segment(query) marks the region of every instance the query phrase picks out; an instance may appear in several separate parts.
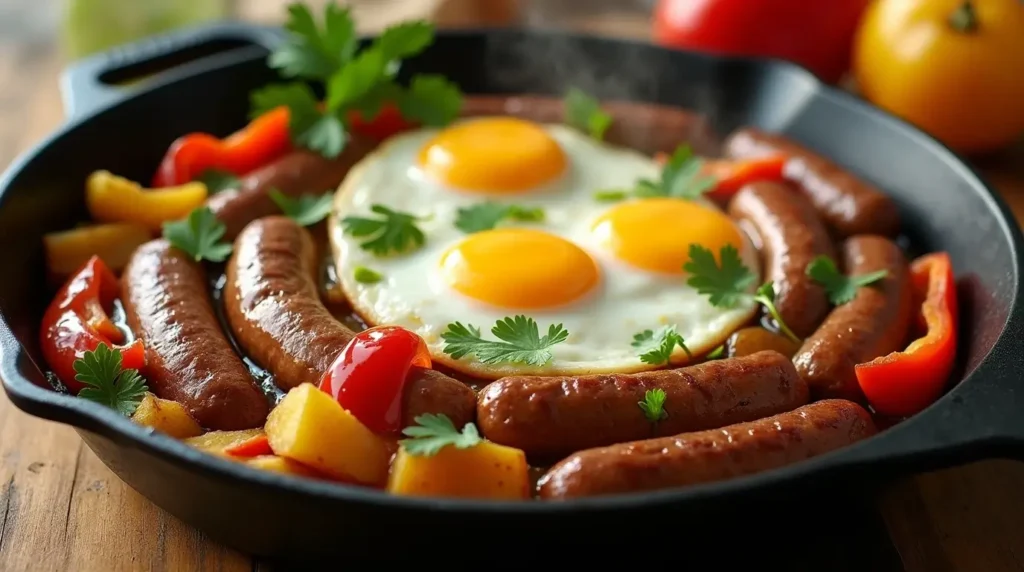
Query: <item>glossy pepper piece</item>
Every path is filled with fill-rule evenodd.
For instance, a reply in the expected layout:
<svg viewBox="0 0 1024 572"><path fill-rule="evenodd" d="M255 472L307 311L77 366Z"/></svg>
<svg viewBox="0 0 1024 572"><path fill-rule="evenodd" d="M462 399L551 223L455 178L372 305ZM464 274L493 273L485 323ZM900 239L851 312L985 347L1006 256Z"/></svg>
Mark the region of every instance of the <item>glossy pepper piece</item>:
<svg viewBox="0 0 1024 572"><path fill-rule="evenodd" d="M127 369L141 369L145 363L144 345L138 340L124 346L116 345L124 341L124 335L111 320L107 312L119 292L119 283L113 274L98 256L94 256L64 285L45 312L40 329L40 343L43 355L52 370L74 395L85 386L75 379L74 362L87 351L93 351L101 344L105 344L122 353L122 368Z"/></svg>
<svg viewBox="0 0 1024 572"><path fill-rule="evenodd" d="M260 433L248 439L225 448L224 452L231 456L245 458L255 457L265 455L274 455L270 446L268 436L264 433Z"/></svg>
<svg viewBox="0 0 1024 572"><path fill-rule="evenodd" d="M784 154L740 160L718 159L703 159L701 171L702 175L714 177L717 184L705 196L726 202L744 186L755 181L785 181L783 173L787 158ZM658 153L654 158L658 164L663 165L668 161L668 155L664 153Z"/></svg>
<svg viewBox="0 0 1024 572"><path fill-rule="evenodd" d="M180 185L196 180L206 171L212 169L225 171L242 176L284 155L292 149L289 131L289 113L286 107L278 107L254 119L244 128L223 139L204 133L192 133L183 136L173 142L164 157L153 179L153 186L158 188Z"/></svg>
<svg viewBox="0 0 1024 572"><path fill-rule="evenodd" d="M381 108L378 114L371 120L365 120L357 110L348 113L349 125L353 131L362 135L381 141L399 133L413 128L415 124L405 119L396 105L387 102Z"/></svg>
<svg viewBox="0 0 1024 572"><path fill-rule="evenodd" d="M881 414L893 416L907 416L919 412L940 396L951 373L957 348L957 300L955 282L951 261L947 253L941 252L922 256L911 264L911 278L916 301L920 302L917 327L924 335L913 341L903 352L896 352L856 366L855 371L861 389L873 408Z"/></svg>
<svg viewBox="0 0 1024 572"><path fill-rule="evenodd" d="M417 334L403 328L391 326L382 326L365 330L354 337L323 376L318 388L334 397L337 402L373 432L380 434L396 433L401 430L403 390L409 373L413 367L431 368L430 355L425 343Z"/></svg>
<svg viewBox="0 0 1024 572"><path fill-rule="evenodd" d="M164 222L178 220L187 216L190 212L204 203L208 194L206 185L200 182L187 183L179 186L151 190L145 189L138 183L113 174L102 169L91 174L86 183L86 202L91 217L96 221L110 223L132 223L141 225L154 232L160 232Z"/></svg>

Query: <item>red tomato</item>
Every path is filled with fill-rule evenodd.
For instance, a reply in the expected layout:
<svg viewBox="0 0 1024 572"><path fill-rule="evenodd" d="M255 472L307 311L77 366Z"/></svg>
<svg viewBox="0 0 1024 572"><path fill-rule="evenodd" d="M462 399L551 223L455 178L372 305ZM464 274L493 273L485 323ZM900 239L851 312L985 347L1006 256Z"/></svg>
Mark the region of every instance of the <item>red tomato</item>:
<svg viewBox="0 0 1024 572"><path fill-rule="evenodd" d="M656 8L653 34L657 43L667 46L738 55L780 58L795 62L809 69L828 82L837 82L849 67L852 41L859 19L870 0L660 0Z"/></svg>
<svg viewBox="0 0 1024 572"><path fill-rule="evenodd" d="M320 389L332 395L342 407L349 411L368 428L377 433L395 433L401 429L403 389L411 367L430 368L431 364L430 354L423 339L414 333L400 327L382 326L369 329L356 335L335 360L320 382Z"/></svg>

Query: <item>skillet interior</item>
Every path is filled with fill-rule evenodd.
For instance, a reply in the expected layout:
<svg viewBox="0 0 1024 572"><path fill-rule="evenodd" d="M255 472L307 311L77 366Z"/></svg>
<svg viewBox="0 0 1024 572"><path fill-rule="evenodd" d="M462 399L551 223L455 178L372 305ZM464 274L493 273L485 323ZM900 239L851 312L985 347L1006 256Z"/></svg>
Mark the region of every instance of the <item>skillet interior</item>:
<svg viewBox="0 0 1024 572"><path fill-rule="evenodd" d="M889 192L900 205L911 241L925 248L949 250L961 281L962 325L961 372L969 378L926 412L870 440L821 458L766 474L683 490L565 503L480 503L460 501L396 499L372 492L266 474L201 454L167 437L150 433L100 406L45 391L35 339L38 319L50 293L43 283L42 233L69 227L85 216L82 187L87 174L99 167L145 181L173 137L196 129L224 135L245 122L248 91L275 78L263 63L263 53L239 52L199 73L171 82L155 82L136 96L69 125L13 166L0 184L0 264L19 273L0 282L0 311L14 337L0 330L0 371L14 403L31 413L76 425L91 448L123 479L164 508L232 546L263 555L337 549L339 538L356 547L392 531L396 521L441 530L471 526L482 530L600 530L612 525L627 511L633 517L675 506L721 512L753 500L772 506L783 498L767 492L812 485L831 486L865 477L880 478L897 469L932 466L990 454L1020 454L1024 428L1014 417L1024 404L1015 374L1024 364L1024 356L1011 345L1024 334L1019 306L1020 232L1005 208L975 175L946 150L918 132L849 98L822 88L810 75L792 66L666 51L640 44L556 34L502 31L441 34L429 52L407 64L405 71L440 72L461 83L467 93L536 93L557 95L574 85L604 98L657 102L702 111L719 134L745 124L780 131L831 157Z"/></svg>

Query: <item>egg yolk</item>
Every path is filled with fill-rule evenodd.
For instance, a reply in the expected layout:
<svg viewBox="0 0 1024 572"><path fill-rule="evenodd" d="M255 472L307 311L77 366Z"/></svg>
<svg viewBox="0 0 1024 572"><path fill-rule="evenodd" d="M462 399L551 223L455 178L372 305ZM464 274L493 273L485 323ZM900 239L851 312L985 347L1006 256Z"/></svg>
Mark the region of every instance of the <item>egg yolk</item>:
<svg viewBox="0 0 1024 572"><path fill-rule="evenodd" d="M567 162L565 154L556 141L537 124L515 118L498 117L472 120L458 124L440 132L421 149L419 159L420 167L433 178L443 183L468 191L515 193L526 191L557 178L564 172Z"/></svg>
<svg viewBox="0 0 1024 572"><path fill-rule="evenodd" d="M623 203L605 212L594 224L592 229L601 244L618 258L638 268L657 272L679 274L683 272L682 267L689 259L689 248L691 244L698 244L711 250L717 256L721 247L729 243L738 249L742 246L741 235L734 223L722 212L695 202L671 198L650 198Z"/></svg>
<svg viewBox="0 0 1024 572"><path fill-rule="evenodd" d="M575 300L593 288L599 281L600 275L598 267L591 257L577 245L562 238L545 232L531 229L497 229L473 234L445 252L440 261L442 272L449 285L459 292L474 299L504 308L531 309L558 306Z"/></svg>

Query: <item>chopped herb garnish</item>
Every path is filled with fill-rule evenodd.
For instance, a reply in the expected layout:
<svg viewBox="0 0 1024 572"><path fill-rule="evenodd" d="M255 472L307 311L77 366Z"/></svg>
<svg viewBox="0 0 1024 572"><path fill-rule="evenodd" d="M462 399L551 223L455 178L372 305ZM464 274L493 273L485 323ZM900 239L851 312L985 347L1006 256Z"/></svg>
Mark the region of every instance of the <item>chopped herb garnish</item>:
<svg viewBox="0 0 1024 572"><path fill-rule="evenodd" d="M414 417L415 425L405 428L402 433L411 438L398 441L408 454L416 456L433 456L446 446L453 446L459 449L465 449L475 446L483 441L474 423L467 423L460 432L446 415L427 413Z"/></svg>
<svg viewBox="0 0 1024 572"><path fill-rule="evenodd" d="M592 198L599 202L616 202L624 200L631 194L627 191L621 190L601 190L593 193Z"/></svg>
<svg viewBox="0 0 1024 572"><path fill-rule="evenodd" d="M220 242L226 231L225 224L218 220L209 207L200 207L192 211L185 220L163 223L163 236L171 245L188 254L196 261L206 260L214 262L222 262L229 256L232 250L232 244Z"/></svg>
<svg viewBox="0 0 1024 572"><path fill-rule="evenodd" d="M383 280L383 275L369 268L361 266L357 266L354 270L354 278L358 283L367 284L376 284Z"/></svg>
<svg viewBox="0 0 1024 572"><path fill-rule="evenodd" d="M275 189L270 189L269 194L271 198L284 214L302 226L311 226L321 221L331 213L333 193L329 191L321 195L311 195L307 194L292 198Z"/></svg>
<svg viewBox="0 0 1024 572"><path fill-rule="evenodd" d="M80 390L78 396L101 404L111 408L126 416L132 416L148 390L145 381L136 369L122 369L122 356L120 352L112 349L102 342L95 350L86 352L72 364L76 374L75 379L87 386Z"/></svg>
<svg viewBox="0 0 1024 572"><path fill-rule="evenodd" d="M612 121L612 117L601 108L600 103L597 99L576 88L572 88L567 93L563 101L565 109L565 122L573 127L588 134L595 140L602 140Z"/></svg>
<svg viewBox="0 0 1024 572"><path fill-rule="evenodd" d="M839 271L834 261L827 256L819 255L806 267L806 274L823 287L832 305L840 305L850 302L856 295L858 288L871 285L884 279L889 274L885 269L857 276L846 276Z"/></svg>
<svg viewBox="0 0 1024 572"><path fill-rule="evenodd" d="M640 179L637 183L633 194L639 197L669 197L685 199L695 199L714 188L717 182L714 177L701 175L703 161L693 154L689 146L681 145L674 152L663 167L659 180L645 179Z"/></svg>
<svg viewBox="0 0 1024 572"><path fill-rule="evenodd" d="M656 332L648 329L633 336L632 347L637 348L642 362L653 365L661 365L669 362L675 347L681 347L687 355L693 358L682 336L678 334L674 326L664 326Z"/></svg>
<svg viewBox="0 0 1024 572"><path fill-rule="evenodd" d="M708 360L714 360L723 358L725 355L725 349L726 349L724 345L720 345L706 355L705 358Z"/></svg>
<svg viewBox="0 0 1024 572"><path fill-rule="evenodd" d="M378 256L386 256L393 253L401 254L421 247L425 241L425 236L416 223L422 220L413 215L392 210L382 205L371 205L371 211L379 216L375 218L349 216L342 219L341 223L346 233L358 238L366 237L368 240L361 242L360 247Z"/></svg>
<svg viewBox="0 0 1024 572"><path fill-rule="evenodd" d="M550 325L547 334L541 338L537 323L531 318L521 315L499 319L490 332L501 341L483 340L479 329L471 325L464 325L458 322L448 324L446 331L440 335L445 342L443 351L456 360L468 355L474 355L483 364L509 363L519 363L537 366L547 365L552 360L551 347L566 340L569 334L561 324Z"/></svg>
<svg viewBox="0 0 1024 572"><path fill-rule="evenodd" d="M657 388L652 390L647 390L643 400L638 402L638 405L649 422L656 423L668 417L668 413L664 410L664 406L667 396L664 390Z"/></svg>
<svg viewBox="0 0 1024 572"><path fill-rule="evenodd" d="M215 194L226 190L237 189L241 186L241 181L235 174L228 171L213 169L206 169L196 180L206 185L208 194Z"/></svg>
<svg viewBox="0 0 1024 572"><path fill-rule="evenodd" d="M545 212L539 208L531 208L514 205L506 205L489 201L458 209L454 226L466 233L474 233L492 229L503 220L511 220L525 222L543 221Z"/></svg>

